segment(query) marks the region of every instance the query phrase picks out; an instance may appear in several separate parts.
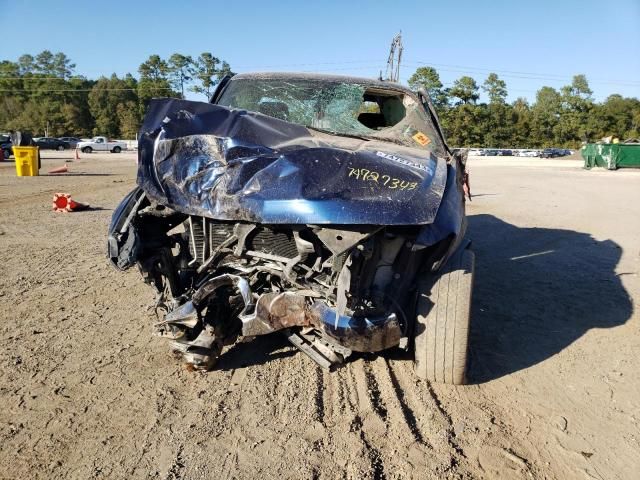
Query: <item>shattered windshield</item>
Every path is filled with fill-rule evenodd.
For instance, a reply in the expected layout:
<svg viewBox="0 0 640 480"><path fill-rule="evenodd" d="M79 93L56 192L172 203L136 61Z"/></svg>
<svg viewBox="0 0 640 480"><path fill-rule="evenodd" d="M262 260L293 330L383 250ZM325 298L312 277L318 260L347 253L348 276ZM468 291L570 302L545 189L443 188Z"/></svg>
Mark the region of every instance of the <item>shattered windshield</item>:
<svg viewBox="0 0 640 480"><path fill-rule="evenodd" d="M414 98L400 91L362 84L311 78L242 78L232 80L223 92L217 103L224 106L254 111L313 129L336 135L350 136L391 142L410 147L444 153L444 147L424 109Z"/></svg>

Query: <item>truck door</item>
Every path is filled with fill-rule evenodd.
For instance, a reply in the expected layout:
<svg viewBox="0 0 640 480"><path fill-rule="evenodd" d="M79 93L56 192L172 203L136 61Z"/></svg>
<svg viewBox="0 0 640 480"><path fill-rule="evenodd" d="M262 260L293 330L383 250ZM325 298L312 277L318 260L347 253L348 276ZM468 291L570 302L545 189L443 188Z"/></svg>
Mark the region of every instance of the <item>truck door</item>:
<svg viewBox="0 0 640 480"><path fill-rule="evenodd" d="M95 150L100 151L106 151L107 149L106 139L103 137L97 137L95 143Z"/></svg>

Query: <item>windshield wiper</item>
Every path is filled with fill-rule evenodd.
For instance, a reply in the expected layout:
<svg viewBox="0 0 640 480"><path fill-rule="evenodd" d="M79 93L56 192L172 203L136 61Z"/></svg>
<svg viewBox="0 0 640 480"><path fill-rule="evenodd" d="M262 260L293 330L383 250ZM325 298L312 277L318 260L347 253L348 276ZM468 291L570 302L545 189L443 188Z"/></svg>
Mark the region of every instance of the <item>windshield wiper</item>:
<svg viewBox="0 0 640 480"><path fill-rule="evenodd" d="M353 138L362 140L366 141L370 141L372 139L361 136L351 134L336 132L331 130L305 125L306 128L317 131L323 133L344 137Z"/></svg>

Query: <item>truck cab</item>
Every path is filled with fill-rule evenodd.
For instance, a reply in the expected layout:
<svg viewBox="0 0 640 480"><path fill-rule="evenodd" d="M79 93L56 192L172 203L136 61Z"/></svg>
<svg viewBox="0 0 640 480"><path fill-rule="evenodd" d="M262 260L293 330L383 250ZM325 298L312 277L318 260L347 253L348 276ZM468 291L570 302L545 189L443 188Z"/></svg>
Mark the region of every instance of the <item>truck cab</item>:
<svg viewBox="0 0 640 480"><path fill-rule="evenodd" d="M108 139L105 137L94 137L91 141L93 144L93 150L100 151L105 151L109 150Z"/></svg>
<svg viewBox="0 0 640 480"><path fill-rule="evenodd" d="M83 142L79 142L76 147L84 153L90 153L94 151L109 151L113 153L119 153L123 150L126 150L126 143L117 141L110 140L106 137L102 136L96 136L89 141Z"/></svg>

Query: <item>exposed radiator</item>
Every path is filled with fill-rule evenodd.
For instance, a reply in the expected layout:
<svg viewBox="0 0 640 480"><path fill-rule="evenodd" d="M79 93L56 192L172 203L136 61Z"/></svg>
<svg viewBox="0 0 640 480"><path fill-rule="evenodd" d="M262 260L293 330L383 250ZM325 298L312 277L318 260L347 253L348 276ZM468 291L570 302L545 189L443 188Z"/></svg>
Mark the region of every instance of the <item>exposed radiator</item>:
<svg viewBox="0 0 640 480"><path fill-rule="evenodd" d="M199 217L191 216L189 219L189 232L190 236L189 243L191 256L194 258L196 262L202 264L220 245L225 240L233 234L233 224L218 223L204 217Z"/></svg>
<svg viewBox="0 0 640 480"><path fill-rule="evenodd" d="M191 255L197 263L202 264L226 240L233 234L234 224L221 223L202 217L190 216L189 221L189 243ZM298 255L298 251L293 234L290 230L281 229L277 231L266 227L256 227L249 235L246 241L246 249L275 255L291 259Z"/></svg>
<svg viewBox="0 0 640 480"><path fill-rule="evenodd" d="M262 252L289 258L295 258L298 254L298 252L292 232L277 232L267 228L259 228L250 235L247 242L249 249Z"/></svg>

